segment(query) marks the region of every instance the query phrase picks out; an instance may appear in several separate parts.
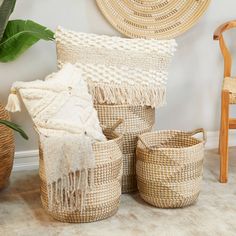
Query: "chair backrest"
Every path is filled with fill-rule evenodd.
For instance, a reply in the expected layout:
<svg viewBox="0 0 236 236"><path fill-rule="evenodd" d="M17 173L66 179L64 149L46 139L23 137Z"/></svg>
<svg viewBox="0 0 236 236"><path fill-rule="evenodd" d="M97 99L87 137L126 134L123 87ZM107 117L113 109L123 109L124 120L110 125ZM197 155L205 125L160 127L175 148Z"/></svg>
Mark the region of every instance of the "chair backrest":
<svg viewBox="0 0 236 236"><path fill-rule="evenodd" d="M228 48L225 43L225 41L223 35L224 32L232 28L235 28L236 26L236 20L232 20L232 21L227 22L221 25L215 30L213 39L215 40L219 40L221 51L223 55L224 59L224 77L231 77L232 59L230 52Z"/></svg>

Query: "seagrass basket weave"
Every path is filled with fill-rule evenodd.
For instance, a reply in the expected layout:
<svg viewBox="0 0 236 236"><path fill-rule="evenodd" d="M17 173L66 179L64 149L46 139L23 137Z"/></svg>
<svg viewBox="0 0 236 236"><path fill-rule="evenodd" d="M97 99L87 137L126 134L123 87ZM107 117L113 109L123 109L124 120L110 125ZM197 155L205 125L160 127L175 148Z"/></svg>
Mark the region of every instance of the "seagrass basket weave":
<svg viewBox="0 0 236 236"><path fill-rule="evenodd" d="M14 155L14 140L13 131L7 127L3 125L0 125L0 189L4 188L8 183L10 175L12 170ZM7 120L11 119L10 118L8 113L0 103L0 119Z"/></svg>
<svg viewBox="0 0 236 236"><path fill-rule="evenodd" d="M174 208L183 207L194 203L197 199L199 195L203 169L204 148L204 144L206 137L203 129L199 129L192 132L174 131L162 131L144 134L139 137L137 148L137 161L136 166L138 187L141 197L150 204L162 208ZM203 131L204 141L198 139L193 137L192 136Z"/></svg>
<svg viewBox="0 0 236 236"><path fill-rule="evenodd" d="M137 138L140 134L151 131L155 121L155 109L150 107L144 106L116 105L100 105L96 104L95 107L97 111L100 122L103 126L111 126L116 120L121 118L124 122L115 130L123 135L123 165L122 188L122 193L132 192L137 190L137 186L135 166L135 151L137 142Z"/></svg>
<svg viewBox="0 0 236 236"><path fill-rule="evenodd" d="M47 182L45 174L45 169L44 162L43 151L44 150L40 149L40 165L39 170L40 180L41 198L42 204L45 210L54 218L60 221L74 223L91 222L104 219L109 217L113 215L117 212L119 206L121 193L122 162L122 136L120 136L109 129L105 129L104 133L109 140L105 142L98 142L93 145L93 150L95 157L96 162L96 166L94 170L94 185L92 189L87 192L83 209L77 209L71 212L72 211L49 210L48 198L47 191ZM81 173L79 171L75 174L79 175Z"/></svg>
<svg viewBox="0 0 236 236"><path fill-rule="evenodd" d="M210 0L185 0L187 1L179 0L124 0L120 1L114 0L96 0L98 6L105 17L112 26L125 35L132 38L152 38L159 39L174 38L188 30L197 22L209 6Z"/></svg>

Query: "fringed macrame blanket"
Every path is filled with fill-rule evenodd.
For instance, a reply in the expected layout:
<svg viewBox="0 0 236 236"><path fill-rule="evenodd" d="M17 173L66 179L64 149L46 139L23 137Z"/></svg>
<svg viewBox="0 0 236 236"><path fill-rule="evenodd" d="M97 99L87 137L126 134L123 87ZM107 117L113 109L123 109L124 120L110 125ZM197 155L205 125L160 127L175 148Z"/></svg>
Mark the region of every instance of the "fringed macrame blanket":
<svg viewBox="0 0 236 236"><path fill-rule="evenodd" d="M18 104L16 92L18 90L28 111L32 118L36 129L39 134L44 160L47 183L48 187L49 209L65 210L70 211L78 210L78 203L82 208L85 195L87 191L88 187L92 187L93 181L93 169L95 166L95 159L92 149L92 143L96 141L105 141L106 139L99 124L97 113L93 106L92 97L88 92L87 85L81 77L79 69L72 65L66 63L60 71L49 76L44 81L20 82L14 83L12 88L13 94L9 97L8 110L20 110L13 105Z"/></svg>
<svg viewBox="0 0 236 236"><path fill-rule="evenodd" d="M141 105L145 105L155 107L161 106L165 103L166 89L166 83L168 76L168 67L176 49L176 44L175 40L158 40L130 39L100 35L81 33L71 31L58 27L56 34L57 51L58 63L59 67L68 62L74 64L83 71L83 77L88 83L90 92L93 96L95 103Z"/></svg>

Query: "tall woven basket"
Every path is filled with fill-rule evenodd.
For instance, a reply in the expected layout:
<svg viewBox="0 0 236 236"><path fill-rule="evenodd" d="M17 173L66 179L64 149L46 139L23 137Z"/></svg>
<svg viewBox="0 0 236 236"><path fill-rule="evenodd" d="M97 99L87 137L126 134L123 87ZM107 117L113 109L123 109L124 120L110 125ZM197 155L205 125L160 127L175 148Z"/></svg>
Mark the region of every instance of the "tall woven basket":
<svg viewBox="0 0 236 236"><path fill-rule="evenodd" d="M137 187L135 165L135 151L137 142L137 138L140 134L151 131L155 121L155 109L150 107L135 106L125 105L100 105L96 104L95 107L98 113L98 116L101 124L108 127L112 125L116 120L121 118L124 122L115 130L123 135L123 165L122 188L122 193L126 193L136 191Z"/></svg>
<svg viewBox="0 0 236 236"><path fill-rule="evenodd" d="M205 134L203 129L199 129L192 132L174 131L162 131L144 134L139 137L137 148L137 164L136 166L138 187L141 197L150 204L162 208L174 208L183 207L194 203L198 198L200 191L200 186L202 178L204 151ZM204 137L204 141L197 139L192 136L203 131Z"/></svg>
<svg viewBox="0 0 236 236"><path fill-rule="evenodd" d="M83 209L77 209L74 211L63 211L59 210L55 211L49 210L47 187L47 182L45 174L44 157L42 148L40 151L40 165L39 170L40 180L41 198L42 204L44 208L52 217L60 221L65 222L77 223L86 222L91 222L104 219L109 217L113 215L117 212L119 206L121 193L122 162L122 136L120 136L110 130L107 130L103 132L109 140L105 142L98 142L93 145L93 149L95 156L96 163L96 167L94 170L94 185L92 189L88 190L84 204ZM81 174L78 170L77 175Z"/></svg>
<svg viewBox="0 0 236 236"><path fill-rule="evenodd" d="M14 140L13 131L7 127L3 125L0 125L0 189L4 188L8 183L10 175L12 170L14 155ZM10 118L8 113L0 103L0 119L7 120L11 119Z"/></svg>

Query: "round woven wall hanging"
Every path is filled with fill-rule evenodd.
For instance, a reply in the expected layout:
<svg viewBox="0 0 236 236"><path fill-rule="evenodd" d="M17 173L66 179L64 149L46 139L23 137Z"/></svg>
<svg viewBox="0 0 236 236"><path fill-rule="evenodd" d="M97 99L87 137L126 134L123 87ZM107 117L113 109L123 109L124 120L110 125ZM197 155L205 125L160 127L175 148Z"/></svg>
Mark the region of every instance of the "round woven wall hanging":
<svg viewBox="0 0 236 236"><path fill-rule="evenodd" d="M125 35L132 38L161 39L170 39L180 35L192 27L203 14L209 5L210 0L96 0L97 4L107 20L119 31Z"/></svg>

